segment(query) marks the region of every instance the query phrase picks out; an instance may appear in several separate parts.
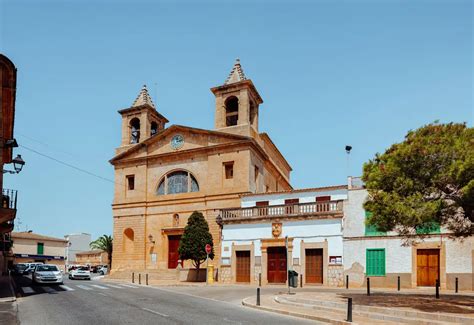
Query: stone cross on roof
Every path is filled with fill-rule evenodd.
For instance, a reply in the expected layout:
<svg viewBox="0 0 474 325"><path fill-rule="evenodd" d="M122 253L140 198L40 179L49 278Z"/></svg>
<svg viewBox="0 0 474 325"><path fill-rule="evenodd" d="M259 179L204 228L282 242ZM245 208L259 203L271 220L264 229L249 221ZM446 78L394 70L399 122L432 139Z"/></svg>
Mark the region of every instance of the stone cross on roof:
<svg viewBox="0 0 474 325"><path fill-rule="evenodd" d="M241 61L237 58L235 63L231 71L224 84L225 85L242 81L247 79L242 69L240 62Z"/></svg>
<svg viewBox="0 0 474 325"><path fill-rule="evenodd" d="M133 107L141 106L146 104L156 109L156 108L148 92L147 87L148 86L144 85L139 94L133 103L132 106Z"/></svg>

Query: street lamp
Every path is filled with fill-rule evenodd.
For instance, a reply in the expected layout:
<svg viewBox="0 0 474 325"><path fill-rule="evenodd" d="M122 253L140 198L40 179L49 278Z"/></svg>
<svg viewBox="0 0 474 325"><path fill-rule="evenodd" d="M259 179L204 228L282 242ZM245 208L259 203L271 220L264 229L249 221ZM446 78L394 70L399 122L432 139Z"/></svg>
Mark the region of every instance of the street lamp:
<svg viewBox="0 0 474 325"><path fill-rule="evenodd" d="M22 158L21 155L18 154L12 161L14 167L14 171L2 169L2 173L8 173L12 174L19 173L22 169L25 164L25 162Z"/></svg>

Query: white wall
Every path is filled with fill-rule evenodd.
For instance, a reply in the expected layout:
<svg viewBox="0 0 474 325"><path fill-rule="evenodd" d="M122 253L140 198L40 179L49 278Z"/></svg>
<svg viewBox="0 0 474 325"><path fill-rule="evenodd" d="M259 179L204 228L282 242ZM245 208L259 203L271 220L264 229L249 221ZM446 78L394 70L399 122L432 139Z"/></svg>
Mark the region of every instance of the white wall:
<svg viewBox="0 0 474 325"><path fill-rule="evenodd" d="M368 195L367 191L364 189L359 190L352 190L348 191L348 200L344 201L344 205L343 210L344 211L343 228L344 237L357 237L365 235L365 211L363 205Z"/></svg>
<svg viewBox="0 0 474 325"><path fill-rule="evenodd" d="M244 196L241 201L241 208L254 207L256 204L256 202L263 201L269 201L269 205L283 205L286 198L287 199L294 199L298 198L300 203L306 203L315 202L317 196L331 196L331 200L343 200L347 199L347 189L341 189L337 190L319 191L297 192L280 193L272 194L258 195Z"/></svg>
<svg viewBox="0 0 474 325"><path fill-rule="evenodd" d="M323 219L321 220L288 221L282 222L282 233L281 237L287 236L293 239L293 258L300 258L300 246L301 240L308 242L323 242L326 238L328 242L328 255L333 256L342 256L343 250L341 224L341 219ZM272 222L267 223L251 224L238 224L224 225L222 233L222 257L231 257L231 247L233 242L236 245L247 245L253 242L255 246L255 256L261 256L261 244L260 239L267 239L272 238ZM227 251L224 250L227 246Z"/></svg>
<svg viewBox="0 0 474 325"><path fill-rule="evenodd" d="M69 246L67 249L67 257L68 263L76 260L76 253L90 250L91 235L86 233L79 233L77 234L73 234L65 235L66 240L69 240Z"/></svg>

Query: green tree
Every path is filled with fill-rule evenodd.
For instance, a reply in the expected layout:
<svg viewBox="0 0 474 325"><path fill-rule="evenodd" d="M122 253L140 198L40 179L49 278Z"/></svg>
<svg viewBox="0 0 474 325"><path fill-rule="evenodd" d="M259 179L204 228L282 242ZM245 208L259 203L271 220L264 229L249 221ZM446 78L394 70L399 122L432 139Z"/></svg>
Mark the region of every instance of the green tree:
<svg viewBox="0 0 474 325"><path fill-rule="evenodd" d="M193 264L196 269L196 276L198 279L201 264L206 261L206 253L205 248L206 244L211 245L212 249L209 258L213 260L214 256L213 241L212 236L209 231L209 226L202 213L194 211L190 216L181 239L178 251L179 255L182 260L192 260Z"/></svg>
<svg viewBox="0 0 474 325"><path fill-rule="evenodd" d="M112 236L109 236L104 234L95 240L90 243L90 248L92 249L96 249L105 251L107 254L109 262L108 266L108 270L110 273L112 262L113 241L113 240Z"/></svg>
<svg viewBox="0 0 474 325"><path fill-rule="evenodd" d="M473 235L474 225L474 129L462 124L450 123L441 125L436 122L422 127L414 131L409 131L403 142L392 145L384 154L376 154L374 159L364 164L363 177L369 196L363 207L372 214L366 221L368 226L374 226L380 231L395 231L407 239L412 237L419 229L430 227L435 224L448 229L452 237L463 238Z"/></svg>

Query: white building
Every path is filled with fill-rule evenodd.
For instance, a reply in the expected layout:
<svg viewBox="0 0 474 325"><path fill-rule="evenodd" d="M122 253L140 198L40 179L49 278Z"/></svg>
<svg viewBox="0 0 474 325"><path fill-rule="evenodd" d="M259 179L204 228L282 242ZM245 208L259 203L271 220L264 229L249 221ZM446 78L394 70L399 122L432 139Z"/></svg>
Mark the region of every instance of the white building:
<svg viewBox="0 0 474 325"><path fill-rule="evenodd" d="M385 233L378 232L374 229L365 225L366 212L362 206L368 195L367 191L359 184L355 187L353 179L349 179L348 200L344 206L344 245L344 273L349 276L349 286L358 286L365 285L366 278L370 277L371 286L397 287L398 277L400 277L401 287L408 288L423 286L434 286L437 279L439 279L441 288L454 289L456 278L458 278L460 290L474 290L474 241L472 237L467 239L462 242L449 239L445 230L438 227L431 228L427 237L410 246L404 246L403 239L393 232Z"/></svg>
<svg viewBox="0 0 474 325"><path fill-rule="evenodd" d="M76 253L82 252L90 250L89 245L91 241L91 234L85 233L72 233L74 234L64 235L65 239L69 242L69 244L66 250L67 260L68 265L74 264L76 260Z"/></svg>
<svg viewBox="0 0 474 325"><path fill-rule="evenodd" d="M222 254L220 266L219 281L230 283L258 283L260 273L262 284L275 283L285 283L287 278L287 267L302 274L304 284L313 284L343 286L342 262L343 248L342 231L343 201L347 199L347 186L335 186L331 187L296 190L291 191L243 195L240 208L221 210L219 221L222 227L221 250ZM288 257L286 253L286 244L288 248Z"/></svg>

